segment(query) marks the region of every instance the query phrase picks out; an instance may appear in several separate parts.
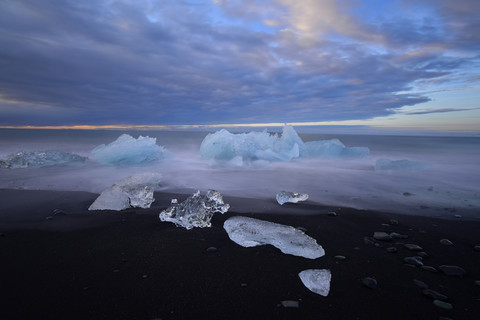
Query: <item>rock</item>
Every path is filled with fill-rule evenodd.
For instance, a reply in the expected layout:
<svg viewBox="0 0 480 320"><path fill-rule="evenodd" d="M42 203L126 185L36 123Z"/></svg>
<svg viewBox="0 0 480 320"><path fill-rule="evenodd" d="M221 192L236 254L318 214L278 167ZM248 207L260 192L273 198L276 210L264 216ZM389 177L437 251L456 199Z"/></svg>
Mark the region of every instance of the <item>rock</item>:
<svg viewBox="0 0 480 320"><path fill-rule="evenodd" d="M394 239L407 239L408 237L408 235L404 235L399 233L393 232L391 234L390 232L390 237Z"/></svg>
<svg viewBox="0 0 480 320"><path fill-rule="evenodd" d="M366 236L366 237L363 238L365 244L370 245L374 245L377 243L373 240L372 239L372 238Z"/></svg>
<svg viewBox="0 0 480 320"><path fill-rule="evenodd" d="M385 241L389 241L393 238L390 235L385 232L374 232L373 238L377 240Z"/></svg>
<svg viewBox="0 0 480 320"><path fill-rule="evenodd" d="M6 234L0 233L0 237L4 237L5 235Z"/></svg>
<svg viewBox="0 0 480 320"><path fill-rule="evenodd" d="M54 216L48 216L47 215L46 220L53 220L54 218Z"/></svg>
<svg viewBox="0 0 480 320"><path fill-rule="evenodd" d="M389 247L385 250L388 252L391 253L395 253L399 250L395 247Z"/></svg>
<svg viewBox="0 0 480 320"><path fill-rule="evenodd" d="M422 269L429 272L433 272L434 273L439 271L435 268L431 266L427 266L423 265L425 266L421 266Z"/></svg>
<svg viewBox="0 0 480 320"><path fill-rule="evenodd" d="M412 196L413 194L409 192L403 192L403 194L402 192L403 196Z"/></svg>
<svg viewBox="0 0 480 320"><path fill-rule="evenodd" d="M399 224L399 222L398 221L394 219L390 219L389 222L390 225L395 226Z"/></svg>
<svg viewBox="0 0 480 320"><path fill-rule="evenodd" d="M440 269L445 275L452 276L457 276L461 277L466 274L466 271L462 268L458 266L448 265L441 265L441 266L437 268Z"/></svg>
<svg viewBox="0 0 480 320"><path fill-rule="evenodd" d="M462 218L462 216L458 214L455 214L454 217L457 218Z"/></svg>
<svg viewBox="0 0 480 320"><path fill-rule="evenodd" d="M208 252L216 252L219 250L217 248L212 246L213 247L209 247L205 250Z"/></svg>
<svg viewBox="0 0 480 320"><path fill-rule="evenodd" d="M453 305L449 303L439 300L434 300L433 303L436 306L443 309L447 310L451 310L453 307Z"/></svg>
<svg viewBox="0 0 480 320"><path fill-rule="evenodd" d="M422 252L418 252L417 255L423 258L427 258L428 256L429 255L425 252L421 251Z"/></svg>
<svg viewBox="0 0 480 320"><path fill-rule="evenodd" d="M440 293L431 289L425 289L421 292L425 295L430 297L434 300L442 300L444 301L448 299L448 297L447 296Z"/></svg>
<svg viewBox="0 0 480 320"><path fill-rule="evenodd" d="M345 256L341 255L337 255L333 257L337 260L344 260L347 258Z"/></svg>
<svg viewBox="0 0 480 320"><path fill-rule="evenodd" d="M428 289L429 286L424 282L416 279L413 280L413 281L415 285L421 288L422 289Z"/></svg>
<svg viewBox="0 0 480 320"><path fill-rule="evenodd" d="M328 212L328 216L337 216L338 214L336 212L332 211L330 212Z"/></svg>
<svg viewBox="0 0 480 320"><path fill-rule="evenodd" d="M143 275L142 276L143 279L147 279L148 277L149 276L145 274Z"/></svg>
<svg viewBox="0 0 480 320"><path fill-rule="evenodd" d="M371 289L376 289L378 288L378 284L376 280L374 278L368 277L366 277L362 279L362 284L367 287Z"/></svg>
<svg viewBox="0 0 480 320"><path fill-rule="evenodd" d="M423 266L423 262L419 259L416 257L406 257L402 260L406 263L409 264L416 266Z"/></svg>
<svg viewBox="0 0 480 320"><path fill-rule="evenodd" d="M480 286L480 280L475 280L474 283L475 285Z"/></svg>
<svg viewBox="0 0 480 320"><path fill-rule="evenodd" d="M415 244L406 244L403 246L409 250L414 251L422 251L423 249L423 248Z"/></svg>
<svg viewBox="0 0 480 320"><path fill-rule="evenodd" d="M441 239L440 242L443 246L444 245L449 246L454 244L450 241L451 240L446 239Z"/></svg>
<svg viewBox="0 0 480 320"><path fill-rule="evenodd" d="M54 216L61 215L65 215L67 214L64 210L58 209L54 209L56 210L53 210L52 215Z"/></svg>
<svg viewBox="0 0 480 320"><path fill-rule="evenodd" d="M286 308L299 308L299 301L289 300L284 300L286 301L281 301L281 305Z"/></svg>
<svg viewBox="0 0 480 320"><path fill-rule="evenodd" d="M474 248L474 250L479 251L480 251L480 245L475 245Z"/></svg>

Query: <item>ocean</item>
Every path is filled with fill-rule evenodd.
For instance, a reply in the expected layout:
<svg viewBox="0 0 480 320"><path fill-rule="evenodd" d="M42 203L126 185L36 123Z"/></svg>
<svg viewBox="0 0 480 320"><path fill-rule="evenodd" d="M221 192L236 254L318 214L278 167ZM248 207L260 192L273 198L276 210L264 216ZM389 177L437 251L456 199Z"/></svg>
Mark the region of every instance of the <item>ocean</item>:
<svg viewBox="0 0 480 320"><path fill-rule="evenodd" d="M178 131L78 130L54 130L0 129L0 159L5 159L8 155L21 151L35 151L56 150L73 153L90 158L84 165L69 165L14 169L0 168L0 188L43 190L58 190L85 191L99 193L120 179L136 173L147 172L162 173L163 179L161 191L185 191L215 189L225 195L248 198L274 199L277 192L284 190L309 194L309 202L333 207L344 207L410 214L449 217L459 215L480 218L480 137L404 136L393 135L311 134L299 134L304 142L338 138L346 147L369 147L370 155L362 158L342 159L308 158L295 159L288 162L273 162L259 166L226 166L203 159L200 155L200 145L208 132ZM168 149L172 154L170 158L149 164L136 166L109 166L100 164L92 158L91 151L98 145L111 143L125 132L136 138L140 135L156 138L156 143ZM383 158L426 163L429 168L413 171L375 171L376 160Z"/></svg>

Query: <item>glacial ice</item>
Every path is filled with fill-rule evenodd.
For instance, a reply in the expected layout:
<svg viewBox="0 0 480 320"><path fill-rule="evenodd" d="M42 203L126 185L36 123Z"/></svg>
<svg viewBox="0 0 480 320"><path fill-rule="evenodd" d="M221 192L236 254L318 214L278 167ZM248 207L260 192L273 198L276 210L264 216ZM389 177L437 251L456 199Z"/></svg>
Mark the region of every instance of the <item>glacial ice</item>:
<svg viewBox="0 0 480 320"><path fill-rule="evenodd" d="M308 199L309 195L305 193L303 194L295 192L292 192L282 191L278 193L277 192L276 198L277 202L281 205L288 202L291 203L296 203L300 201L304 201Z"/></svg>
<svg viewBox="0 0 480 320"><path fill-rule="evenodd" d="M91 151L93 158L102 164L111 165L138 165L164 159L170 156L170 152L163 147L156 144L156 138L140 136L136 139L127 134L123 134L114 141L107 145L103 144L96 147Z"/></svg>
<svg viewBox="0 0 480 320"><path fill-rule="evenodd" d="M39 167L59 165L82 164L88 159L79 155L66 152L51 150L35 152L20 152L13 154L9 155L5 160L0 160L0 168L16 168Z"/></svg>
<svg viewBox="0 0 480 320"><path fill-rule="evenodd" d="M224 203L222 195L218 191L212 190L208 190L205 196L201 196L199 190L189 197L183 202L179 204L177 199L172 199L171 206L161 212L159 215L161 221L173 222L178 226L186 228L188 230L194 227L210 227L213 214L218 212L223 214L228 211L230 205Z"/></svg>
<svg viewBox="0 0 480 320"><path fill-rule="evenodd" d="M231 240L244 247L252 247L261 245L270 244L278 248L284 253L311 259L315 259L323 256L325 252L321 245L318 244L316 240L310 237L300 230L293 227L252 218L239 216L235 216L226 220L224 224L224 228L227 232Z"/></svg>
<svg viewBox="0 0 480 320"><path fill-rule="evenodd" d="M153 193L155 188L159 188L162 178L161 174L151 173L143 173L130 176L117 182L109 188L103 191L91 205L88 210L113 210L120 211L132 207L145 208L149 208L154 201Z"/></svg>
<svg viewBox="0 0 480 320"><path fill-rule="evenodd" d="M392 160L384 158L376 160L375 171L399 172L411 172L424 170L430 168L430 166L428 163L419 161L412 161L403 159L401 160Z"/></svg>
<svg viewBox="0 0 480 320"><path fill-rule="evenodd" d="M364 147L358 147L346 148L338 139L318 141L305 142L300 138L295 130L292 126L284 126L281 135L275 134L271 134L265 131L234 134L224 129L207 135L201 143L200 152L202 157L207 160L234 161L234 164L242 164L261 160L266 161L279 161L288 162L301 157L351 158L354 157L366 157L369 153L369 149Z"/></svg>
<svg viewBox="0 0 480 320"><path fill-rule="evenodd" d="M299 272L299 276L303 284L311 291L320 295L325 296L329 294L331 278L331 274L330 270L326 269L309 269Z"/></svg>

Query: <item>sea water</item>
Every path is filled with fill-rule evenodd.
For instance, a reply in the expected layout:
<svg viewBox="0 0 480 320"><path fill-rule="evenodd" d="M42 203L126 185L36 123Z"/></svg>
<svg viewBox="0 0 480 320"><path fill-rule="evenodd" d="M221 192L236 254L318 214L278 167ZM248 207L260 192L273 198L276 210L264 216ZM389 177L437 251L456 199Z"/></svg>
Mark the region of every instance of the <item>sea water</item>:
<svg viewBox="0 0 480 320"><path fill-rule="evenodd" d="M340 206L422 215L451 216L456 214L480 217L480 138L452 136L343 135L299 134L304 142L337 138L348 147L369 147L370 155L364 158L346 159L332 159L318 158L298 159L288 162L273 162L258 166L223 166L204 159L200 155L200 144L209 132L175 131L65 130L30 130L0 129L0 160L11 154L21 151L35 151L56 150L73 153L91 158L83 165L53 166L38 168L0 169L0 188L85 191L99 193L121 179L137 173L152 172L163 174L162 191L215 189L225 195L249 198L275 199L275 195L282 190L309 194L309 202L335 207ZM94 161L91 152L96 146L112 142L125 132L136 138L140 135L156 138L157 143L174 154L170 158L145 165L133 166L107 166ZM378 172L374 170L377 159L416 161L429 164L428 169L415 171Z"/></svg>

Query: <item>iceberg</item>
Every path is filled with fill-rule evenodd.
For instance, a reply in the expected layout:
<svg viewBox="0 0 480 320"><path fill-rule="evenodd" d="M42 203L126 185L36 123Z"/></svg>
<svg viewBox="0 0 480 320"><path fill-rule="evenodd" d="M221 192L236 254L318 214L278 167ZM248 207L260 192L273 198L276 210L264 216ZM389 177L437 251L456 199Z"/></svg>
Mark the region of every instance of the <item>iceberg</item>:
<svg viewBox="0 0 480 320"><path fill-rule="evenodd" d="M299 276L303 284L311 291L320 295L325 296L329 294L331 278L331 274L330 270L326 269L309 269L300 272Z"/></svg>
<svg viewBox="0 0 480 320"><path fill-rule="evenodd" d="M412 161L403 159L401 160L392 160L383 158L376 160L375 171L404 172L411 172L424 170L430 168L430 165L428 163L419 161Z"/></svg>
<svg viewBox="0 0 480 320"><path fill-rule="evenodd" d="M295 159L303 157L349 158L366 157L369 153L369 149L365 147L346 147L337 139L321 141L303 142L303 141L292 126L284 126L282 130L282 134L271 134L265 131L234 134L224 129L207 135L201 143L200 152L203 159L210 160L214 160L226 162L232 162L236 165L258 161L278 161L289 162Z"/></svg>
<svg viewBox="0 0 480 320"><path fill-rule="evenodd" d="M9 155L5 160L0 160L0 168L16 168L39 167L60 165L82 164L89 158L78 155L66 152L51 150L46 151L34 152L20 152L13 154Z"/></svg>
<svg viewBox="0 0 480 320"><path fill-rule="evenodd" d="M159 187L162 177L160 174L150 173L141 173L128 177L117 182L109 188L102 192L98 198L92 203L88 210L111 210L120 211L131 207L140 208L149 208L155 199L153 198L154 189Z"/></svg>
<svg viewBox="0 0 480 320"><path fill-rule="evenodd" d="M127 134L123 134L114 141L107 145L103 144L96 147L91 151L93 158L102 164L111 165L138 165L160 160L164 159L170 156L170 152L163 147L156 144L156 138L140 136L136 139Z"/></svg>
<svg viewBox="0 0 480 320"><path fill-rule="evenodd" d="M269 244L274 246L284 253L304 257L310 259L315 259L323 256L325 252L321 245L318 244L316 240L310 237L300 230L293 227L247 217L235 216L226 220L224 224L224 228L227 232L230 239L236 243L244 247L252 247Z"/></svg>
<svg viewBox="0 0 480 320"><path fill-rule="evenodd" d="M276 198L277 202L281 205L288 202L291 203L296 203L300 201L304 201L308 199L309 195L305 193L306 194L302 194L294 192L280 191L282 192L277 193Z"/></svg>
<svg viewBox="0 0 480 320"><path fill-rule="evenodd" d="M340 140L336 139L330 139L332 140L327 140L306 142L305 145L309 157L341 158L360 158L367 157L370 153L369 148L365 147L346 147Z"/></svg>
<svg viewBox="0 0 480 320"><path fill-rule="evenodd" d="M194 227L198 227L202 228L211 226L211 221L213 214L218 212L223 214L228 211L230 205L224 203L222 195L218 191L212 190L208 190L205 196L201 196L199 190L189 197L183 202L179 204L177 199L172 199L171 206L164 210L159 215L159 219L162 221L172 222L176 224L176 226L183 227L189 230Z"/></svg>

